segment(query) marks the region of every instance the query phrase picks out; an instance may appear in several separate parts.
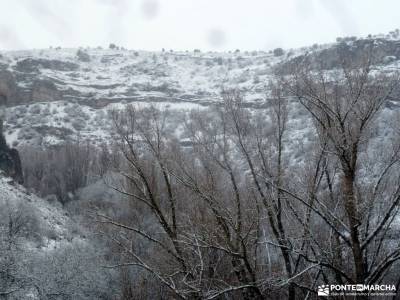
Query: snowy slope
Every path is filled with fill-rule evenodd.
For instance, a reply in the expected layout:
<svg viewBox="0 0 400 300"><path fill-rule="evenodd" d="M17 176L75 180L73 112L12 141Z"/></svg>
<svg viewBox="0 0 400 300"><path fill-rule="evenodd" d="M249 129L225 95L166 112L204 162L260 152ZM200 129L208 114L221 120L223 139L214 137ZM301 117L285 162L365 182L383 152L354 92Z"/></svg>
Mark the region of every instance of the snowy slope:
<svg viewBox="0 0 400 300"><path fill-rule="evenodd" d="M89 139L94 143L101 143L108 140L111 125L107 114L111 109L120 108L132 103L140 107L152 105L173 110L179 121L181 115L191 109L201 109L221 102L221 90L229 88L241 89L247 106L256 109L265 109L265 100L268 93L266 86L272 77L274 69L287 66L294 63L305 54L314 55L334 65L335 61L331 54L332 49L344 45L350 49L362 49L365 43L372 41L379 49L380 63L374 67L389 70L398 70L400 66L400 46L397 34L361 39L350 38L341 40L337 43L288 50L284 50L282 55L276 55L275 51L230 52L166 51L154 52L118 49L102 49L98 48L74 49L55 48L42 50L0 52L0 74L5 72L6 76L0 77L0 96L8 93L7 111L5 128L8 143L17 148L27 144L47 147L78 136ZM311 132L306 132L302 114L294 112L292 136L300 139ZM5 91L2 91L2 77L7 79ZM291 107L297 111L299 107Z"/></svg>
<svg viewBox="0 0 400 300"><path fill-rule="evenodd" d="M50 249L55 248L59 244L72 239L71 231L69 230L73 228L73 222L62 208L55 203L52 204L47 201L27 192L23 187L16 184L10 179L0 174L0 207L4 208L2 212L4 214L2 217L3 221L11 215L22 214L22 218L26 220L27 224L30 224L30 228L31 232L24 238L26 242L39 249ZM36 223L33 227L31 222Z"/></svg>
<svg viewBox="0 0 400 300"><path fill-rule="evenodd" d="M83 228L77 220L73 220L66 211L57 203L50 203L27 192L23 187L16 185L9 179L0 174L0 269L3 275L0 284L1 292L7 293L7 299L52 299L54 295L69 295L73 299L95 299L102 298L109 299L111 292L104 284L107 280L109 273L101 267L104 263L102 251L89 235L88 230Z"/></svg>

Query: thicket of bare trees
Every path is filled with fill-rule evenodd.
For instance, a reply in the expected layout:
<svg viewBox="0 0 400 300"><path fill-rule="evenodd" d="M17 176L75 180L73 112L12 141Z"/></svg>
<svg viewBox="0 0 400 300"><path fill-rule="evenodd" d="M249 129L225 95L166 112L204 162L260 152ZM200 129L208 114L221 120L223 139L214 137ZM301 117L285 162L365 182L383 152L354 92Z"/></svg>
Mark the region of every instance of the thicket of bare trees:
<svg viewBox="0 0 400 300"><path fill-rule="evenodd" d="M91 145L88 141L82 141L79 139L68 141L64 144L48 149L44 149L27 146L20 150L22 161L25 184L27 188L32 189L39 195L43 197L53 195L62 203L72 200L73 195L78 189L86 186L99 178L107 172L110 156L108 147L104 144L100 149Z"/></svg>
<svg viewBox="0 0 400 300"><path fill-rule="evenodd" d="M1 210L0 235L0 250L1 254L0 259L0 299L11 299L12 295L18 292L28 284L29 284L28 279L22 274L23 266L19 260L20 250L18 243L19 238L26 236L30 233L35 232L37 228L37 222L34 215L28 213L28 211L22 206L14 208L7 201Z"/></svg>
<svg viewBox="0 0 400 300"><path fill-rule="evenodd" d="M123 161L117 170L123 180L108 183L128 198L132 209L119 218L99 213L99 222L108 224L119 261L111 267L124 269L126 299L145 297L168 297L184 299L275 299L282 296L291 299L308 299L316 297L316 286L323 284L382 283L399 284L400 243L396 235L400 194L400 142L398 127L382 129L382 113L386 103L398 95L398 77L394 74L385 74L372 68L370 55L358 61L345 61L339 69L326 71L322 65L302 63L291 74L274 81L269 88L268 109L256 111L245 108L241 94L236 91L223 91L223 105L210 110L189 113L182 123L185 136L190 141L183 146L176 136L170 113L152 108L138 110L131 106L124 110L112 113ZM290 108L296 102L307 110L314 125L313 151L302 154L302 163L294 164L287 146L290 138L288 127L291 113ZM141 282L140 289L131 288L133 283Z"/></svg>

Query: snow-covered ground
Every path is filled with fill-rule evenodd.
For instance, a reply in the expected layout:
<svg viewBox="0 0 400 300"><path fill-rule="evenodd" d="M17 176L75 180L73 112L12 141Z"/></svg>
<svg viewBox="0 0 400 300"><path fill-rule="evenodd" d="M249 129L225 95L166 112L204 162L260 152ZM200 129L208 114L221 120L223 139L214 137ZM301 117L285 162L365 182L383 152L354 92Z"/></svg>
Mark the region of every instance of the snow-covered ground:
<svg viewBox="0 0 400 300"><path fill-rule="evenodd" d="M38 237L28 234L25 238L25 242L33 248L44 250L44 249L51 250L58 247L58 245L69 241L73 238L81 239L79 236L72 237L70 230L74 225L72 220L58 202L51 203L32 194L27 191L21 186L15 183L10 179L1 174L0 177L0 207L5 208L2 212L2 221L15 213L22 214L19 218L19 222L26 222L29 226L33 226L32 222L36 223L32 229L33 233L40 234L40 243Z"/></svg>

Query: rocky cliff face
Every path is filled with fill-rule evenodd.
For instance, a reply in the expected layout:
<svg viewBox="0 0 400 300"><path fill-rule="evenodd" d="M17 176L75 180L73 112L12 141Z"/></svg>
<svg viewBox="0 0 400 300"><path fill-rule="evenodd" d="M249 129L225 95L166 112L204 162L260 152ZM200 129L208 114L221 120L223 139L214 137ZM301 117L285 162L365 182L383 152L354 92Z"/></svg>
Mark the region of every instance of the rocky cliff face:
<svg viewBox="0 0 400 300"><path fill-rule="evenodd" d="M400 59L400 41L396 40L389 40L382 38L376 39L357 39L343 40L324 49L319 50L311 49L305 54L297 56L292 59L286 60L277 65L276 69L283 72L284 74L288 73L301 62L305 62L312 66L319 67L322 65L325 69L330 70L339 67L343 60L358 61L365 59L366 53L370 51L373 53L373 64L379 66L387 66Z"/></svg>
<svg viewBox="0 0 400 300"><path fill-rule="evenodd" d="M23 176L21 162L19 154L17 150L13 148L11 148L7 145L6 140L2 131L2 120L0 120L0 170L2 170L6 176L13 178L17 182L22 185L23 181Z"/></svg>
<svg viewBox="0 0 400 300"><path fill-rule="evenodd" d="M58 89L53 81L49 80L41 79L39 79L34 81L31 91L30 100L30 102L46 102L57 101L62 99L62 95Z"/></svg>
<svg viewBox="0 0 400 300"><path fill-rule="evenodd" d="M13 72L6 70L2 70L0 73L0 106L13 106L23 104L38 102L48 102L61 100L62 96L56 85L52 80L39 77L33 76L29 85L21 85L21 81L17 80L27 74L17 74L17 79Z"/></svg>
<svg viewBox="0 0 400 300"><path fill-rule="evenodd" d="M1 70L0 73L0 106L8 106L18 104L18 89L15 78L11 72L5 70Z"/></svg>

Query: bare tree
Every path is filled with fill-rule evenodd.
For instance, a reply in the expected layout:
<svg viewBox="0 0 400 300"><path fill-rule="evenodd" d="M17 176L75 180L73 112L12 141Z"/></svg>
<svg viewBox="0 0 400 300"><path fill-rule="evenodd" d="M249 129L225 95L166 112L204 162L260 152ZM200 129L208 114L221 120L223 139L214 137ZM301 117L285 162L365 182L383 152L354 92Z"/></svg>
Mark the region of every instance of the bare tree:
<svg viewBox="0 0 400 300"><path fill-rule="evenodd" d="M165 122L169 112L162 113L153 109L137 111L130 106L126 112L114 114L114 121L121 140L121 150L129 166L126 170L120 170L128 185L117 189L148 209L150 216L156 223L154 231L141 229L139 223L131 226L117 222L106 216L101 216L104 222L134 233L158 249L155 255L159 256L163 252L168 258L168 262L154 264L154 256L146 259L135 250L126 247L120 240L116 241L135 261L127 265L138 265L152 274L176 295L182 298L196 298L214 299L226 293L241 291L244 299L264 298L263 294L266 286L265 278L258 276L258 262L254 254L257 250L259 236L258 225L257 206L253 198L244 193L246 188L244 178L241 174L241 169L235 166L234 156L235 152L228 133L228 124L224 118L218 119L219 126L214 127L215 131L204 123L199 115L192 115L191 122L186 124L193 146L189 149L182 149ZM155 233L161 229L163 234ZM233 270L234 277L229 273Z"/></svg>
<svg viewBox="0 0 400 300"><path fill-rule="evenodd" d="M281 252L284 263L284 267L287 279L294 276L291 253L290 249L291 245L287 232L283 210L287 208L288 203L285 196L280 189L283 185L286 169L283 159L284 143L284 137L286 130L288 113L287 108L287 101L284 97L281 84L270 84L271 98L269 99L271 123L264 123L260 118L255 120L250 116L248 111L244 108L242 95L237 91L228 91L224 92L225 113L231 124L231 138L242 157L247 164L252 184L256 195L264 205L272 234L277 242L278 248ZM289 299L295 299L295 290L292 282L287 281ZM261 118L266 116L264 112Z"/></svg>
<svg viewBox="0 0 400 300"><path fill-rule="evenodd" d="M389 233L392 222L397 212L400 199L398 184L400 178L397 170L399 159L398 136L389 151L391 152L385 160L383 155L371 156L371 134L377 125L377 117L382 113L385 102L396 96L399 81L397 74L385 74L372 69L372 51L358 61L351 61L343 56L340 68L327 72L321 62L315 70L311 68L312 64L307 63L301 64L291 78L292 81L288 84L289 91L308 111L313 119L325 160L336 161L339 175L332 179L327 168L321 175L326 179L330 196L326 200L318 199L318 193L313 193L318 203L336 203L339 208L332 212L323 211L321 205L312 207L326 220L336 236L336 252L342 261L340 265L334 263L330 266L340 281L373 284L379 282L400 257L398 245L389 249ZM353 267L348 269L345 261L348 254L344 248L350 249ZM345 215L346 223L340 222L342 211ZM367 182L364 176L377 179L372 182Z"/></svg>

